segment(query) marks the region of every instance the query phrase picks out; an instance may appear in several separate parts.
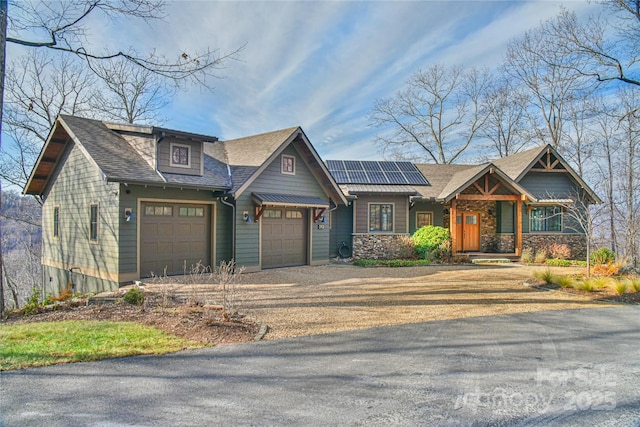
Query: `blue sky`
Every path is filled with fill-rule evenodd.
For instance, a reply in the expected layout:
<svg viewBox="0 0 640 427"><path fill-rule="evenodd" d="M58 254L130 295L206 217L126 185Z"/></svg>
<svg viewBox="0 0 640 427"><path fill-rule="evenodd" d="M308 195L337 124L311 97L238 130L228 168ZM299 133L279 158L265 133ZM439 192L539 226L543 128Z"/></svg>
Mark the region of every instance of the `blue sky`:
<svg viewBox="0 0 640 427"><path fill-rule="evenodd" d="M416 69L435 64L496 67L500 62L508 41L558 13L560 5L583 14L594 6L584 1L559 2L455 1L408 1L354 2L350 1L256 2L175 1L169 3L166 21L149 25L118 22L90 35L95 44L136 45L139 51L154 48L167 53L218 48L223 52L229 52L246 43L239 61L230 62L220 73L224 78L215 80L213 93L196 88L178 94L164 114L168 119L164 126L228 139L300 125L324 159L381 159L383 154L373 141L378 130L369 126L368 116L376 99L392 96Z"/></svg>

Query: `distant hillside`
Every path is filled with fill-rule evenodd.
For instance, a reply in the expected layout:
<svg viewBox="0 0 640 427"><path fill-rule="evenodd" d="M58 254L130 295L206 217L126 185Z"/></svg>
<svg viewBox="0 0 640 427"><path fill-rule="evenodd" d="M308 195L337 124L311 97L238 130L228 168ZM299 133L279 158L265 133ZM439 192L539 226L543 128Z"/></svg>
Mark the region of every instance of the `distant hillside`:
<svg viewBox="0 0 640 427"><path fill-rule="evenodd" d="M2 191L2 205L0 208L0 225L2 229L2 249L5 254L15 249L22 249L26 246L38 246L41 242L41 215L42 211L41 207L32 196L24 196L14 191Z"/></svg>

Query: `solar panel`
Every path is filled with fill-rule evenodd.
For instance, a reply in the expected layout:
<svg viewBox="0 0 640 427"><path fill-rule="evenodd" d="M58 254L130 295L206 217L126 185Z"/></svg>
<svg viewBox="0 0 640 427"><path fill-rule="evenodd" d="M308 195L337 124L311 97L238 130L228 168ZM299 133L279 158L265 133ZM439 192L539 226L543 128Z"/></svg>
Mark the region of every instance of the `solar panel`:
<svg viewBox="0 0 640 427"><path fill-rule="evenodd" d="M408 184L419 185L428 185L428 183L421 173L417 172L404 172L404 174L406 178Z"/></svg>
<svg viewBox="0 0 640 427"><path fill-rule="evenodd" d="M365 170L368 171L372 171L377 172L382 170L378 162L376 161L364 161L360 163L362 163Z"/></svg>
<svg viewBox="0 0 640 427"><path fill-rule="evenodd" d="M335 171L344 170L344 166L342 161L330 160L328 160L327 163L327 168L331 171Z"/></svg>
<svg viewBox="0 0 640 427"><path fill-rule="evenodd" d="M380 165L383 171L394 171L392 172L398 171L400 170L396 164L395 162L379 162Z"/></svg>
<svg viewBox="0 0 640 427"><path fill-rule="evenodd" d="M396 164L401 171L406 172L415 172L416 170L415 166L412 163L408 162L396 162Z"/></svg>
<svg viewBox="0 0 640 427"><path fill-rule="evenodd" d="M349 178L349 183L354 183L365 184L369 183L366 175L364 171L354 171L350 170L348 171L347 171Z"/></svg>
<svg viewBox="0 0 640 427"><path fill-rule="evenodd" d="M351 171L360 171L364 170L362 165L360 161L344 161L346 170Z"/></svg>
<svg viewBox="0 0 640 427"><path fill-rule="evenodd" d="M349 180L346 172L344 171L331 171L331 173L337 183L349 183Z"/></svg>
<svg viewBox="0 0 640 427"><path fill-rule="evenodd" d="M407 184L406 180L404 176L401 172L387 172L386 175L388 179L391 184Z"/></svg>
<svg viewBox="0 0 640 427"><path fill-rule="evenodd" d="M388 182L385 176L385 172L378 172L370 171L372 172L367 172L367 174L369 178L369 183L374 184L387 184Z"/></svg>

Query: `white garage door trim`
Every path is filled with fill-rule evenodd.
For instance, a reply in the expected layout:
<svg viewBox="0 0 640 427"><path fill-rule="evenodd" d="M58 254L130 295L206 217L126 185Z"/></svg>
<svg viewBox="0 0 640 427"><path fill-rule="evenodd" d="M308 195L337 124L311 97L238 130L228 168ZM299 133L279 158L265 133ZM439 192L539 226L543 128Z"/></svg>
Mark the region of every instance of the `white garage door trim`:
<svg viewBox="0 0 640 427"><path fill-rule="evenodd" d="M145 198L138 198L135 215L136 221L136 235L137 242L136 244L137 264L136 277L141 278L141 224L143 215L142 206L143 203L164 203L192 205L206 205L210 206L209 225L210 223L210 244L209 251L211 259L209 261L212 266L214 266L217 258L216 249L216 231L217 205L215 201L186 200L182 199L167 199ZM123 206L122 213L124 216L124 209L127 206Z"/></svg>

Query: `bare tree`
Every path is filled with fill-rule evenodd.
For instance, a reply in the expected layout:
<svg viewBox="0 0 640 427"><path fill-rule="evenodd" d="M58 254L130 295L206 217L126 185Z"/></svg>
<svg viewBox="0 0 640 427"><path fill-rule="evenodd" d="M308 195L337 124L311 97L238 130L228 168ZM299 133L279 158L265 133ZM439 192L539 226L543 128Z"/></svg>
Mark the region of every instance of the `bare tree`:
<svg viewBox="0 0 640 427"><path fill-rule="evenodd" d="M639 265L640 231L640 184L640 111L636 110L629 113L623 113L620 123L620 156L616 167L622 178L620 185L621 199L617 205L624 222L625 254L632 262L635 268ZM623 111L631 111L631 107L638 105L640 98L640 91L631 85L620 89L619 94L620 104Z"/></svg>
<svg viewBox="0 0 640 427"><path fill-rule="evenodd" d="M565 114L568 104L575 100L584 97L592 88L586 79L575 71L575 58L564 56L552 48L552 38L546 28L550 25L550 20L539 27L529 31L520 39L516 39L509 43L502 71L512 80L511 84L526 89L530 105L525 110L537 138L543 143L550 143L556 148L560 147L563 134L563 126L565 119Z"/></svg>
<svg viewBox="0 0 640 427"><path fill-rule="evenodd" d="M594 160L593 164L597 172L596 180L604 187L607 221L608 237L611 248L614 252L618 252L618 241L617 237L618 233L616 225L616 190L619 177L615 163L618 156L619 146L617 136L617 131L619 124L619 118L613 108L605 103L601 97L594 106L596 113L591 121L595 126L596 143L594 147Z"/></svg>
<svg viewBox="0 0 640 427"><path fill-rule="evenodd" d="M125 121L129 123L161 124L164 120L161 115L161 111L171 100L175 92L175 86L169 86L163 78L145 68L141 68L130 62L120 59L109 59L92 65L91 69L106 87L107 90L97 89L93 91L90 103L92 111L97 115L112 121Z"/></svg>
<svg viewBox="0 0 640 427"><path fill-rule="evenodd" d="M592 124L594 119L599 113L595 108L593 99L589 96L569 103L568 102L565 113L565 125L563 126L562 145L561 147L565 157L573 164L580 176L585 178L589 169L589 161L592 157L594 153L594 146L599 136L594 132Z"/></svg>
<svg viewBox="0 0 640 427"><path fill-rule="evenodd" d="M490 141L489 148L500 157L505 157L517 153L527 147L530 141L526 120L525 109L527 104L526 97L513 86L508 79L490 88L483 97L482 108L486 115L486 120L478 135Z"/></svg>
<svg viewBox="0 0 640 427"><path fill-rule="evenodd" d="M414 157L425 158L436 163L451 163L457 160L467 149L486 119L481 109L481 99L490 82L489 71L472 68L465 72L460 66L447 67L435 65L423 70L418 70L409 79L405 88L397 92L393 98L376 100L370 119L372 125L383 128L388 133L383 133L376 139L384 148L401 157L407 158Z"/></svg>
<svg viewBox="0 0 640 427"><path fill-rule="evenodd" d="M5 89L4 132L10 136L9 145L5 143L1 150L0 169L0 179L11 184L22 187L26 184L32 167L49 132L59 114L86 115L91 109L92 95L91 90L96 81L90 72L77 64L71 56L52 56L42 52L33 51L15 61L7 68Z"/></svg>
<svg viewBox="0 0 640 427"><path fill-rule="evenodd" d="M640 86L640 75L636 66L640 59L640 0L606 0L601 2L608 12L605 16L593 16L586 22L580 22L575 13L562 9L556 20L550 21L546 28L552 37L551 45L560 54L574 59L570 64L559 62L553 62L557 65L570 67L584 75L593 77L599 82L617 81L636 86Z"/></svg>

